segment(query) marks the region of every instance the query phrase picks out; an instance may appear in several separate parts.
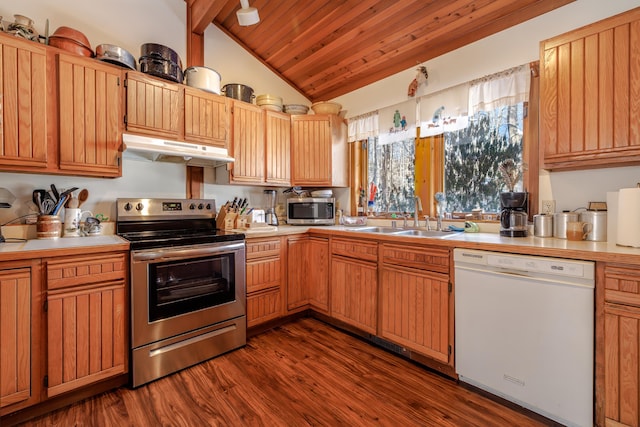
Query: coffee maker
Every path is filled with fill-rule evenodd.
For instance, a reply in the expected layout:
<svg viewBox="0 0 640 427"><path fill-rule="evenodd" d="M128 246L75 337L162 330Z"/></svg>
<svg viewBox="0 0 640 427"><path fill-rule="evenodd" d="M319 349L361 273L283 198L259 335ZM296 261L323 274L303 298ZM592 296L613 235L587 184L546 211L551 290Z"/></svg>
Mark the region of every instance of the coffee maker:
<svg viewBox="0 0 640 427"><path fill-rule="evenodd" d="M528 233L527 229L528 219L528 192L505 192L500 194L501 209L500 218L500 235L508 237L527 237Z"/></svg>

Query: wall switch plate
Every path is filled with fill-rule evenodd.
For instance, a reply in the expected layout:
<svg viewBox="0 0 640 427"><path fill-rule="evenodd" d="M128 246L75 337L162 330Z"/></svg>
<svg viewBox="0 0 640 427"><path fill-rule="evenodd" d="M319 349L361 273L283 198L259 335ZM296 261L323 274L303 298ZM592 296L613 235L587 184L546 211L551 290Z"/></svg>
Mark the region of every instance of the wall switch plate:
<svg viewBox="0 0 640 427"><path fill-rule="evenodd" d="M541 213L544 214L553 214L555 211L555 200L543 200L542 202Z"/></svg>

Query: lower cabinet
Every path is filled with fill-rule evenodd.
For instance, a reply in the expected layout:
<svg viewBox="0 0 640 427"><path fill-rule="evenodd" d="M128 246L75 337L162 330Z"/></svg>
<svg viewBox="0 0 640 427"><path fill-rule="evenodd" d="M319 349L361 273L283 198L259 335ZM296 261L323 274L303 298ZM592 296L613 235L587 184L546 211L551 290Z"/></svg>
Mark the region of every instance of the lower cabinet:
<svg viewBox="0 0 640 427"><path fill-rule="evenodd" d="M41 386L39 346L41 309L41 298L39 264L39 261L0 263L0 416L38 402L40 398Z"/></svg>
<svg viewBox="0 0 640 427"><path fill-rule="evenodd" d="M246 244L246 274L247 296L247 327L252 327L283 316L284 312L284 266L282 254L282 241L280 237L249 239Z"/></svg>
<svg viewBox="0 0 640 427"><path fill-rule="evenodd" d="M596 313L603 312L603 345L596 347L596 369L596 421L597 425L628 426L640 426L640 268L634 266L610 264L598 264L599 277L604 277L604 303L601 309L596 308Z"/></svg>
<svg viewBox="0 0 640 427"><path fill-rule="evenodd" d="M287 242L287 311L292 312L299 311L307 308L309 303L309 277L311 272L308 270L309 260L309 239L308 235L288 237Z"/></svg>
<svg viewBox="0 0 640 427"><path fill-rule="evenodd" d="M452 305L448 273L449 265L449 250L422 246L401 246L381 243L380 248L382 260L380 279L380 336L404 347L446 364L453 364L450 360L453 324L451 319Z"/></svg>
<svg viewBox="0 0 640 427"><path fill-rule="evenodd" d="M307 279L309 284L308 289L308 296L310 307L316 311L326 314L329 312L329 239L325 238L311 236L309 240L309 254L307 266L308 274Z"/></svg>
<svg viewBox="0 0 640 427"><path fill-rule="evenodd" d="M340 239L333 239L331 246L332 258L331 256L330 316L371 334L377 334L377 295L378 291L377 268L377 243Z"/></svg>
<svg viewBox="0 0 640 427"><path fill-rule="evenodd" d="M89 257L84 256L53 258L44 260L46 265L47 369L47 396L51 397L127 372L128 360L128 344L126 306L126 293L127 273L125 253L106 254Z"/></svg>

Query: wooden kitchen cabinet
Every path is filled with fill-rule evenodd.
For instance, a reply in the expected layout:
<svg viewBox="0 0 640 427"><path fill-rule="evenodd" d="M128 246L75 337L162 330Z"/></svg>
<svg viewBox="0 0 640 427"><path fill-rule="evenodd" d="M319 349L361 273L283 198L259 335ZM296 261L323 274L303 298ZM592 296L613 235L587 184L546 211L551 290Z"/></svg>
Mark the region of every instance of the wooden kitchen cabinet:
<svg viewBox="0 0 640 427"><path fill-rule="evenodd" d="M453 323L451 316L452 310L451 288L449 278L449 264L450 254L448 249L434 248L426 246L400 246L386 243L380 245L382 261L380 279L380 336L411 350L446 364L453 364L450 359Z"/></svg>
<svg viewBox="0 0 640 427"><path fill-rule="evenodd" d="M596 335L596 425L636 426L640 425L640 268L636 266L598 263L598 278L604 280L604 295L600 302L597 297L596 313L602 313L603 319L596 319L596 325L601 324L603 338L599 339L598 328Z"/></svg>
<svg viewBox="0 0 640 427"><path fill-rule="evenodd" d="M59 166L61 170L82 175L109 177L118 177L122 175L121 156L121 118L122 92L121 88L122 72L120 68L98 61L74 55L59 53L58 58L58 98L59 120Z"/></svg>
<svg viewBox="0 0 640 427"><path fill-rule="evenodd" d="M0 263L0 416L36 403L40 400L41 384L39 344L42 312L42 304L40 282L40 267L38 261Z"/></svg>
<svg viewBox="0 0 640 427"><path fill-rule="evenodd" d="M309 236L309 248L307 268L310 273L307 278L308 282L308 295L310 307L314 310L325 314L329 314L329 239L320 237Z"/></svg>
<svg viewBox="0 0 640 427"><path fill-rule="evenodd" d="M185 125L185 140L191 142L211 146L226 148L229 141L229 128L230 106L231 102L229 98L211 93L192 87L184 87L185 95L184 109Z"/></svg>
<svg viewBox="0 0 640 427"><path fill-rule="evenodd" d="M55 167L55 156L49 152L48 138L50 130L48 125L54 114L49 109L51 91L47 61L47 48L43 45L2 34L0 34L0 167L4 170L11 170L31 172L43 172Z"/></svg>
<svg viewBox="0 0 640 427"><path fill-rule="evenodd" d="M125 127L127 132L137 133L152 136L177 140L183 139L184 133L184 115L185 85L179 84L157 78L135 71L127 71L125 83L126 91L126 106Z"/></svg>
<svg viewBox="0 0 640 427"><path fill-rule="evenodd" d="M125 373L128 369L127 300L127 252L115 252L92 256L74 256L45 259L46 264L47 364L47 396L51 397Z"/></svg>
<svg viewBox="0 0 640 427"><path fill-rule="evenodd" d="M231 166L230 181L234 183L253 184L265 182L265 160L264 123L264 110L252 104L234 100L232 114L232 134L230 148L230 154L235 160Z"/></svg>
<svg viewBox="0 0 640 427"><path fill-rule="evenodd" d="M377 334L378 285L377 272L377 243L350 239L332 239L331 246L330 316L368 333Z"/></svg>
<svg viewBox="0 0 640 427"><path fill-rule="evenodd" d="M246 244L246 274L247 296L247 327L252 327L283 316L284 312L284 281L285 275L282 251L282 239L278 237L249 239Z"/></svg>
<svg viewBox="0 0 640 427"><path fill-rule="evenodd" d="M348 186L348 176L347 167L348 157L346 141L346 126L340 117L333 115L292 115L291 120L292 133L291 166L291 184L299 186Z"/></svg>
<svg viewBox="0 0 640 427"><path fill-rule="evenodd" d="M291 185L291 122L289 114L265 110L265 154L266 160L265 183L272 185Z"/></svg>
<svg viewBox="0 0 640 427"><path fill-rule="evenodd" d="M640 7L630 11L541 42L540 114L541 118L540 141L543 152L544 168L557 170L620 165L640 163L640 127L636 117L640 109L640 55L637 48L637 42L640 38Z"/></svg>
<svg viewBox="0 0 640 427"><path fill-rule="evenodd" d="M308 308L309 300L309 278L310 272L308 268L310 240L308 236L292 236L287 239L287 308L288 312L293 312Z"/></svg>

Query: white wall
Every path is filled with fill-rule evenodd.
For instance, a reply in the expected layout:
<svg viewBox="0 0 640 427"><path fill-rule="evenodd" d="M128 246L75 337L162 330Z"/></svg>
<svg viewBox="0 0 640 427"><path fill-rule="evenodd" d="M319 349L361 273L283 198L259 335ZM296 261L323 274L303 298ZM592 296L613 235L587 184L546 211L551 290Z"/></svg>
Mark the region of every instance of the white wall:
<svg viewBox="0 0 640 427"><path fill-rule="evenodd" d="M50 19L50 32L63 25L73 27L85 33L94 47L102 43L117 44L138 57L140 45L147 42L156 42L173 48L184 60L186 56L186 27L185 4L183 0L56 0L3 0L0 4L0 16L10 22L14 13L25 15L35 20L37 31L44 32L45 19ZM418 96L437 91L497 71L537 59L539 41L640 5L640 0L579 0L553 12L427 62L430 77L426 87L421 87ZM70 186L86 187L92 193L85 207L97 213L101 212L111 217L115 214L114 201L116 197L185 197L185 167L181 165L142 162L125 158L122 179L103 179L0 173L0 185L15 193L19 200L13 209L0 209L0 224L27 212L32 189L47 188L52 182L62 188ZM267 93L281 95L286 103L310 103L305 98L280 79L218 29L212 25L205 31L205 64L221 73L223 83L242 83L251 86L257 94ZM556 199L558 209L582 206L589 200L605 200L605 192L612 189L633 186L638 179L640 167L598 170L594 172L541 173L541 199ZM406 100L407 86L416 75L413 68L336 99L353 116ZM205 198L216 198L219 204L234 196L247 197L256 205L261 203L262 188L216 185L212 170L205 173Z"/></svg>

